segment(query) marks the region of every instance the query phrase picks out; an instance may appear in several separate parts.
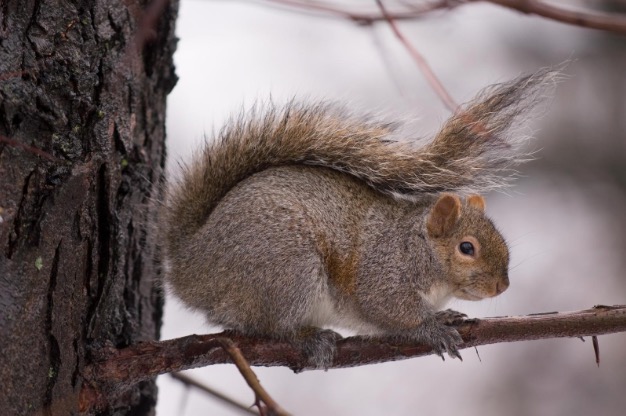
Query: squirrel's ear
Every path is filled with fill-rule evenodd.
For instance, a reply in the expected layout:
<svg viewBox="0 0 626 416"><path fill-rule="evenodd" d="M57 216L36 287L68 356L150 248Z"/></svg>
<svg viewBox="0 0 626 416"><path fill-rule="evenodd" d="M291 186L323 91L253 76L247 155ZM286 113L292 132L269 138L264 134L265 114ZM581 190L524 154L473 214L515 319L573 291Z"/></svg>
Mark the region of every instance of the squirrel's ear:
<svg viewBox="0 0 626 416"><path fill-rule="evenodd" d="M484 212L486 208L486 204L485 200L482 196L478 195L471 195L467 198L467 202L469 206L476 208Z"/></svg>
<svg viewBox="0 0 626 416"><path fill-rule="evenodd" d="M437 238L445 236L450 234L455 226L460 216L461 204L460 198L458 196L449 194L443 194L437 201L431 210L427 223L427 230L430 237Z"/></svg>

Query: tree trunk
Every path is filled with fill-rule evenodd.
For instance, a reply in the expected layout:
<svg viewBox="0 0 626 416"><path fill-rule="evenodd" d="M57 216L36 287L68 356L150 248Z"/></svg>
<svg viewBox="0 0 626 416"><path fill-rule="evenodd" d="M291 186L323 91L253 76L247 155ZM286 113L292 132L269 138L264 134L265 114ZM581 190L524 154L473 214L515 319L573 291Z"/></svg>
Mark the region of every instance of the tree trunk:
<svg viewBox="0 0 626 416"><path fill-rule="evenodd" d="M90 359L90 348L110 344L120 347L159 337L163 300L158 283L161 275L154 221L164 170L165 101L176 80L171 57L175 48L174 26L178 1L162 1L160 10L135 0L1 0L0 9L0 415L63 415L80 413L81 405L86 413L136 415L153 414L156 397L155 380L140 383L120 396L108 397L108 405L98 410L86 409L82 370ZM156 20L148 19L148 10Z"/></svg>

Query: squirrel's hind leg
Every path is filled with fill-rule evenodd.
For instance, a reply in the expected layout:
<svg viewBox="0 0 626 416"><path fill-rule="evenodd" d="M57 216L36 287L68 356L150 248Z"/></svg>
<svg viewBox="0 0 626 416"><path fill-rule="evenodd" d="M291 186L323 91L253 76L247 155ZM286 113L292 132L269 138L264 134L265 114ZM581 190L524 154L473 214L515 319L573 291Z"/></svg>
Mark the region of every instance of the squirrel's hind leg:
<svg viewBox="0 0 626 416"><path fill-rule="evenodd" d="M329 329L324 329L316 327L304 327L297 332L293 342L300 347L307 358L309 364L317 369L322 369L327 370L332 365L337 348L337 341L341 340L342 336L336 332ZM294 372L299 372L303 369L293 368Z"/></svg>
<svg viewBox="0 0 626 416"><path fill-rule="evenodd" d="M232 262L230 281L237 281L237 292L229 292L229 296L208 316L209 320L237 333L272 340L288 342L301 350L308 362L301 368L292 368L297 373L305 368L328 369L332 364L336 350L336 342L343 337L332 330L320 328L314 325L323 324L312 317L319 313L319 303L328 289L326 271L319 256L311 248L298 246L281 247L281 252L263 252L254 257L244 257L238 262Z"/></svg>

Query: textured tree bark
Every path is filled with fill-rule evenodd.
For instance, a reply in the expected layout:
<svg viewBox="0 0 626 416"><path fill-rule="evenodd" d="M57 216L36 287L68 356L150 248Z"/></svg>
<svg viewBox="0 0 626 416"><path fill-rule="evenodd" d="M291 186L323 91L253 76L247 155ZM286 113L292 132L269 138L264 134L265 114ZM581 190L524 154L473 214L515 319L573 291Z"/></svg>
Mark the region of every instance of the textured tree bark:
<svg viewBox="0 0 626 416"><path fill-rule="evenodd" d="M176 82L172 59L175 47L174 26L178 1L164 2L150 39L133 35L144 22L144 3L133 0L1 0L0 7L0 415L62 415L78 413L84 387L83 367L89 362L91 348L104 345L127 346L137 342L159 339L163 299L158 284L161 272L154 228L148 226L156 214L155 204L163 178L165 126L165 98ZM121 395L111 398L99 414L153 414L157 390L153 379L136 384Z"/></svg>

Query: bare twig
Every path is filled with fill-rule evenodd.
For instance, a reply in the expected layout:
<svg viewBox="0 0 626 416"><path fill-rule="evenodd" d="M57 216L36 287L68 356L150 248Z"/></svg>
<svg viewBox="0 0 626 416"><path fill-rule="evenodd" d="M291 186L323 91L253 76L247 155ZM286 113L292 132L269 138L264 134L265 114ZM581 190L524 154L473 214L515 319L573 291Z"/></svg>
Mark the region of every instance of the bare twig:
<svg viewBox="0 0 626 416"><path fill-rule="evenodd" d="M257 415L259 414L250 408L227 396L222 393L217 391L206 385L182 373L175 372L170 374L171 377L179 381L188 386L190 386L200 390L226 403L242 412L248 414Z"/></svg>
<svg viewBox="0 0 626 416"><path fill-rule="evenodd" d="M622 15L594 12L571 10L552 5L541 1L533 0L467 0L468 2L485 1L495 4L527 14L532 14L544 17L559 22L582 27L606 31L626 35L626 16Z"/></svg>
<svg viewBox="0 0 626 416"><path fill-rule="evenodd" d="M382 14L368 12L360 12L343 8L337 5L333 5L326 3L296 0L265 0L266 2L296 10L333 16L350 20L362 25L370 25L377 22L387 20ZM394 20L414 20L438 9L452 8L449 1L445 0L435 0L428 2L421 3L418 5L411 5L407 11L398 11L390 13Z"/></svg>
<svg viewBox="0 0 626 416"><path fill-rule="evenodd" d="M460 5L478 2L488 2L527 14L532 14L566 24L587 28L601 30L621 34L626 34L626 16L614 14L566 9L540 1L534 0L440 0L424 3L420 3L413 5L405 4L408 10L401 12L394 12L390 14L394 20L415 20L435 11L443 9L451 9ZM293 10L301 10L340 17L354 21L360 24L370 24L388 19L382 14L357 12L341 8L337 6L315 2L296 0L265 0L265 1L286 6Z"/></svg>
<svg viewBox="0 0 626 416"><path fill-rule="evenodd" d="M592 336L592 343L594 351L596 363L599 368L600 363L600 359L599 346L598 339L596 335Z"/></svg>
<svg viewBox="0 0 626 416"><path fill-rule="evenodd" d="M480 363L481 362L482 362L480 355L476 346L474 348L478 359Z"/></svg>
<svg viewBox="0 0 626 416"><path fill-rule="evenodd" d="M215 364L230 362L230 357L223 349L220 339L227 337L234 342L251 365L262 366L286 366L299 371L311 369L302 350L287 342L245 337L227 332L210 335L193 335L177 339L158 342L146 342L121 349L110 347L95 351L94 362L84 370L90 389L84 393L85 406L98 397L99 391L111 386L122 387L165 373ZM456 327L464 340L459 349L496 343L564 337L595 336L626 331L626 305L612 306L598 306L591 309L574 312L529 315L522 317L505 317L468 320ZM349 337L338 342L336 355L330 368L343 368L404 359L432 354L432 348L427 345L396 342L392 340L360 337Z"/></svg>
<svg viewBox="0 0 626 416"><path fill-rule="evenodd" d="M458 108L458 104L452 98L422 55L417 50L406 38L399 29L393 17L387 11L381 0L375 0L380 9L382 14L389 24L392 30L396 36L408 51L417 64L418 66L433 89L442 101L451 112L456 112Z"/></svg>
<svg viewBox="0 0 626 416"><path fill-rule="evenodd" d="M265 404L270 415L285 416L289 415L267 392L261 385L258 378L241 352L231 339L223 337L217 339L224 351L226 351L246 382L255 393L255 403L262 415L266 414L262 403Z"/></svg>

